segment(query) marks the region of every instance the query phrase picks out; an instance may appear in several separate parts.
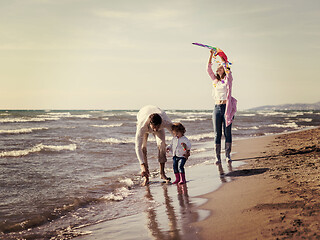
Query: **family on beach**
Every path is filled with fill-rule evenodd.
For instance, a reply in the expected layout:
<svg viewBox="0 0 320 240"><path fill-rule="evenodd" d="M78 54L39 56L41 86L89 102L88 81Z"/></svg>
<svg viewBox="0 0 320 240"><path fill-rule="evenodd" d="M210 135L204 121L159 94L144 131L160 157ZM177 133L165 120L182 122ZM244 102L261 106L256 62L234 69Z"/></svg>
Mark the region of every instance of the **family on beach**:
<svg viewBox="0 0 320 240"><path fill-rule="evenodd" d="M149 170L147 158L147 142L149 134L153 134L156 140L158 151L158 159L160 166L160 178L168 182L172 181L165 173L165 164L167 161L166 153L171 151L173 158L173 168L176 180L172 184L182 184L186 183L184 166L190 155L191 143L184 134L186 131L184 126L180 123L172 123L166 113L156 106L149 105L140 109L137 115L137 127L135 141L135 149L141 168L141 175L144 179L143 185L149 184ZM232 160L230 156L232 143L231 127L236 109L237 100L231 96L232 84L233 78L230 70L226 64L220 64L214 73L212 69L212 58L215 51L211 50L207 68L208 73L212 80L212 91L215 101L215 105L212 118L213 124L215 147L215 156L217 165L221 164L221 139L223 130L225 137L225 151L226 159L230 164ZM170 145L166 146L165 139L165 127L173 136ZM226 61L221 58L222 62Z"/></svg>

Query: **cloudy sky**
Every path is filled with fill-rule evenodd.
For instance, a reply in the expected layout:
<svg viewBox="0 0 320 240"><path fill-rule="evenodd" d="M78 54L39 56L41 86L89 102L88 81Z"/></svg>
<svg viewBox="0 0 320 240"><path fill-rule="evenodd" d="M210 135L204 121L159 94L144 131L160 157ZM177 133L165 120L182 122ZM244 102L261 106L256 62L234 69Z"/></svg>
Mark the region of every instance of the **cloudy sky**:
<svg viewBox="0 0 320 240"><path fill-rule="evenodd" d="M0 109L137 109L148 104L153 104L165 109L211 109L213 105L211 93L211 81L206 72L209 50L190 44L198 42L222 48L233 63L232 71L234 79L233 94L238 100L238 109L245 109L263 105L291 103L312 103L320 101L319 93L320 57L320 0L274 0L268 1L254 0L230 1L212 0L166 0L160 1L144 0L0 0Z"/></svg>

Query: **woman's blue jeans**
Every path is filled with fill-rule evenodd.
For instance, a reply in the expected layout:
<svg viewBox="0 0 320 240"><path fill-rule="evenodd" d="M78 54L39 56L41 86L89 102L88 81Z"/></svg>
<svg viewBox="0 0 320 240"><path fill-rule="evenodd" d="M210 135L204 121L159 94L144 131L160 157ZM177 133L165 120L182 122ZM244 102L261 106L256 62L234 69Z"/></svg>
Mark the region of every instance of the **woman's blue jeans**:
<svg viewBox="0 0 320 240"><path fill-rule="evenodd" d="M223 104L219 105L215 105L215 107L213 113L213 124L214 132L215 144L221 144L222 130L223 129L226 143L230 143L232 142L231 127L232 124L230 124L227 128L226 126L225 119L224 115L225 115L226 104Z"/></svg>
<svg viewBox="0 0 320 240"><path fill-rule="evenodd" d="M175 174L180 172L181 173L185 173L184 166L187 160L185 157L180 157L174 156L173 159L173 169ZM181 159L181 161L179 166L179 162Z"/></svg>

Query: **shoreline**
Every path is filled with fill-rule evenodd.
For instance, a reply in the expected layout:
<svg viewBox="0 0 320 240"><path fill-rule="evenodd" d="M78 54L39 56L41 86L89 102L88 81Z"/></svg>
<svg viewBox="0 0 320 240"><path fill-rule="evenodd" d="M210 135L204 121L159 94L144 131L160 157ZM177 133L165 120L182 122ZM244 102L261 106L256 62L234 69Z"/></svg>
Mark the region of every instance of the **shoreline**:
<svg viewBox="0 0 320 240"><path fill-rule="evenodd" d="M316 131L312 129L293 133L268 135L243 139L234 139L232 154L233 163L231 169L223 158L221 168L213 163L213 151L201 152L199 156L209 159L201 164L186 167L187 184L183 186L168 184L163 184L155 178L149 186L136 189L136 193L141 195L140 201L145 204L140 213L119 218L114 220L97 223L86 227L81 227L76 230L79 234L75 239L104 239L108 238L125 239L184 239L188 240L201 239L220 239L269 239L276 239L267 235L274 233L270 230L265 230L264 226L272 224L279 224L277 219L288 218L285 211L281 210L275 213L273 209L274 204L283 204L290 199L282 193L286 185L268 176L271 172L271 167L263 165L264 159L272 157L269 151L281 151L273 147L273 142L281 139L285 136L301 135L309 131ZM273 214L277 218L272 220ZM298 219L294 224L299 224ZM284 144L278 144L280 148ZM174 174L169 172L170 177Z"/></svg>
<svg viewBox="0 0 320 240"><path fill-rule="evenodd" d="M320 238L319 216L320 201L315 196L319 197L319 179L318 175L319 157L319 143L320 127L310 129L243 140L236 141L234 148L236 152L232 157L236 161L240 160L247 163L228 175L234 179L229 184L224 184L215 191L201 196L208 200L200 209L210 210L210 216L202 221L192 223L192 226L198 228L198 235L200 239L212 239L212 235L217 239L273 239L278 238L283 239L295 237ZM296 181L297 177L303 174L305 166L310 166L310 172L301 177L300 186ZM305 210L311 207L313 210Z"/></svg>

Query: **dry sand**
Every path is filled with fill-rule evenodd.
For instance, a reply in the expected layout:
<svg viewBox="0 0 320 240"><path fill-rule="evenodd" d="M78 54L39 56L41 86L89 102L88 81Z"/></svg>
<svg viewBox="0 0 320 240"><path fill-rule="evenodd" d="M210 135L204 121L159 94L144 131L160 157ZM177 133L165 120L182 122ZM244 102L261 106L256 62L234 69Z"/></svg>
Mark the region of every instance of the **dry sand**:
<svg viewBox="0 0 320 240"><path fill-rule="evenodd" d="M248 163L235 171L226 174L236 181L225 184L216 191L202 196L210 200L200 208L210 210L212 215L205 220L192 224L199 229L198 234L201 239L320 239L320 163L320 127L300 132L237 141L233 150L237 152L232 158Z"/></svg>

